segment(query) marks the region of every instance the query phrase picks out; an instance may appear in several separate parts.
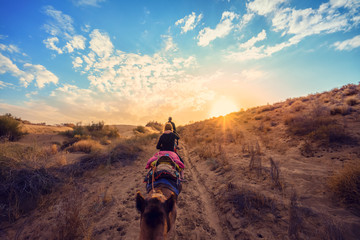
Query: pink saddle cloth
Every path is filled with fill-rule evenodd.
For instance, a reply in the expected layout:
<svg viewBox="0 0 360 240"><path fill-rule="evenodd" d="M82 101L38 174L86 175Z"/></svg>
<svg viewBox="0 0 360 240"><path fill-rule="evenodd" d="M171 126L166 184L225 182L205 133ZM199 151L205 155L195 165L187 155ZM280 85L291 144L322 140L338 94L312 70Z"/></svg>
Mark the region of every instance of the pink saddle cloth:
<svg viewBox="0 0 360 240"><path fill-rule="evenodd" d="M151 167L151 163L159 159L159 158L163 156L167 156L171 158L181 169L184 169L185 167L183 163L181 162L179 157L175 152L169 151L160 151L156 153L149 159L145 168L148 169Z"/></svg>

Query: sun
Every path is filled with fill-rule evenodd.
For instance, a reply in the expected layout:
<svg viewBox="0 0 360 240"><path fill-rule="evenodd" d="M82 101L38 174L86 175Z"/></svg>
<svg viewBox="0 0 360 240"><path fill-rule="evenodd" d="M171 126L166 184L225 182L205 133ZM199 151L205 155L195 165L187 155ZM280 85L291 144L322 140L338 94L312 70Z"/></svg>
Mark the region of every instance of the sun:
<svg viewBox="0 0 360 240"><path fill-rule="evenodd" d="M223 97L222 97L216 101L213 105L210 111L210 117L213 117L224 116L232 112L238 111L238 106L232 101L227 98Z"/></svg>

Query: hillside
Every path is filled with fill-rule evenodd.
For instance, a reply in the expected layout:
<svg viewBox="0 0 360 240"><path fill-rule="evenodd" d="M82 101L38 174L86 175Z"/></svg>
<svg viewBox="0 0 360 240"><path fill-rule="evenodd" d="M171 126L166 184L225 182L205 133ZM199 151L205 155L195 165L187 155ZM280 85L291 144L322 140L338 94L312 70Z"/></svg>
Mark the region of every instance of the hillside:
<svg viewBox="0 0 360 240"><path fill-rule="evenodd" d="M360 85L348 85L331 91L288 100L270 105L262 106L230 114L224 117L214 118L179 127L181 155L186 162L185 181L178 202L178 216L176 222L176 239L356 239L360 234L360 191L359 187L360 169ZM39 128L16 143L0 143L2 179L13 180L12 185L1 184L14 191L9 204L1 197L0 239L137 239L139 228L139 214L135 208L135 193L139 190L145 194L143 179L147 172L144 168L146 162L156 151L155 147L159 134L156 130L135 132L130 126L116 127L121 137L111 138L114 134L112 128L101 128L101 132L89 136L73 134L74 140L67 134L59 135L54 129L52 133ZM18 187L23 182L34 185L23 199L21 190L16 196ZM5 174L11 168L13 175ZM29 166L30 161L38 163Z"/></svg>

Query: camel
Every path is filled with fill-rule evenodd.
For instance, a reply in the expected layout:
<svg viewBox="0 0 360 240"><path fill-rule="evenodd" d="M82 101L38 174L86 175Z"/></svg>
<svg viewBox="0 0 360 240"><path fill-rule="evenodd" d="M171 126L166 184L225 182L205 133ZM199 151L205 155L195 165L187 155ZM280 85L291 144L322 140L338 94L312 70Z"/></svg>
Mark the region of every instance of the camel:
<svg viewBox="0 0 360 240"><path fill-rule="evenodd" d="M161 186L156 187L149 192L145 199L140 192L137 192L136 197L136 206L137 210L141 213L140 222L140 233L139 240L163 240L167 239L174 234L174 230L176 215L176 207L177 197L175 193L165 186Z"/></svg>

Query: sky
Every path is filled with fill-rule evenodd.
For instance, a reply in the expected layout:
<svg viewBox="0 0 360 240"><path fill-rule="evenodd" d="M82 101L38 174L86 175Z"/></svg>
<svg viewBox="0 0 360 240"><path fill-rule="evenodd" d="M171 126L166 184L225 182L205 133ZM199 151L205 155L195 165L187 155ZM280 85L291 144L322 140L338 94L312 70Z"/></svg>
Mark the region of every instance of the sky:
<svg viewBox="0 0 360 240"><path fill-rule="evenodd" d="M104 0L0 0L0 114L8 113L35 123L45 122L51 124L105 121L106 124L145 124L150 121L165 122L170 115L176 123L181 124L202 120L229 112L282 101L287 99L330 90L350 83L359 84L360 77L360 0L332 0L328 1L296 0L185 0L178 1L160 0L134 0L130 1Z"/></svg>

